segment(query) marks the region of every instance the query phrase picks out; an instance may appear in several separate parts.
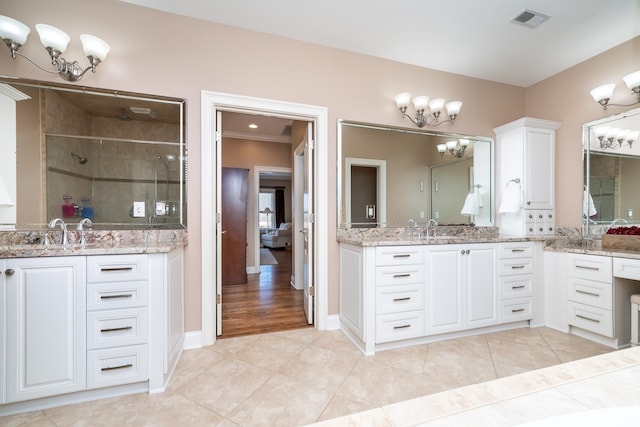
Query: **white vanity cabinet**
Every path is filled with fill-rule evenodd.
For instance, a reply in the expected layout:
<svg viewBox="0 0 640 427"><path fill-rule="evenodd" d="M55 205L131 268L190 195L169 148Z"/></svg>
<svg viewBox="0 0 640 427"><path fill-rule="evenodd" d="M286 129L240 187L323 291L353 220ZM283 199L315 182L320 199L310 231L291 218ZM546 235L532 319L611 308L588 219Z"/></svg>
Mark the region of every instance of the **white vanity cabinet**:
<svg viewBox="0 0 640 427"><path fill-rule="evenodd" d="M86 387L86 331L85 327L86 303L85 291L86 278L84 257L66 257L5 259L6 315L6 399L8 403L84 390Z"/></svg>
<svg viewBox="0 0 640 427"><path fill-rule="evenodd" d="M184 337L184 315L183 250L180 246L172 251L146 254L124 254L0 259L0 308L0 356L0 416L13 413L85 400L144 391L155 393L164 391L181 355Z"/></svg>
<svg viewBox="0 0 640 427"><path fill-rule="evenodd" d="M488 326L498 323L497 301L497 279L496 270L497 252L495 244L472 244L435 245L426 247L426 329L428 334L436 334Z"/></svg>
<svg viewBox="0 0 640 427"><path fill-rule="evenodd" d="M498 214L497 221L501 234L523 236L553 235L555 231L554 173L555 163L555 131L561 123L527 117L493 129L496 134L496 198L499 207L507 190L518 191L522 202L522 208L517 212Z"/></svg>
<svg viewBox="0 0 640 427"><path fill-rule="evenodd" d="M139 382L148 380L148 291L149 287L148 272L148 256L143 254L132 255L108 255L87 257L87 365L87 389Z"/></svg>
<svg viewBox="0 0 640 427"><path fill-rule="evenodd" d="M535 247L533 242L510 242L499 244L498 271L500 316L502 323L525 320L533 319L534 276Z"/></svg>

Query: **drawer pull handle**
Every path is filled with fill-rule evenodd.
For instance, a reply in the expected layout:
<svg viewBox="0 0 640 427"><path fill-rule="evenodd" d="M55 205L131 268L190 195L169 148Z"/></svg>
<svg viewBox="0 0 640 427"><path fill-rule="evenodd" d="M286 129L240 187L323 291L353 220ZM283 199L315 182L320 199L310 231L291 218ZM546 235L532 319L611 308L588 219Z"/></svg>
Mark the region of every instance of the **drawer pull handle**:
<svg viewBox="0 0 640 427"><path fill-rule="evenodd" d="M409 277L412 275L409 273L406 273L402 274L395 274L394 273L393 278L402 278Z"/></svg>
<svg viewBox="0 0 640 427"><path fill-rule="evenodd" d="M512 309L511 312L514 313L521 312L525 311L525 308L519 308L517 309Z"/></svg>
<svg viewBox="0 0 640 427"><path fill-rule="evenodd" d="M595 271L599 271L599 268L597 267L593 267L578 265L574 266L579 269L583 269Z"/></svg>
<svg viewBox="0 0 640 427"><path fill-rule="evenodd" d="M512 269L523 269L526 267L523 265L519 265L515 266L511 266Z"/></svg>
<svg viewBox="0 0 640 427"><path fill-rule="evenodd" d="M101 267L101 272L105 272L122 271L132 271L133 269L133 267Z"/></svg>
<svg viewBox="0 0 640 427"><path fill-rule="evenodd" d="M124 369L133 367L133 364L130 363L128 364L118 366L108 367L101 368L101 371L105 372L106 371L110 371L120 369Z"/></svg>
<svg viewBox="0 0 640 427"><path fill-rule="evenodd" d="M100 332L102 333L109 332L113 332L129 330L133 329L133 326L124 326L126 327L109 328L101 329Z"/></svg>
<svg viewBox="0 0 640 427"><path fill-rule="evenodd" d="M411 297L403 297L399 298L394 298L393 300L394 302L401 301L406 301L411 299Z"/></svg>
<svg viewBox="0 0 640 427"><path fill-rule="evenodd" d="M107 299L114 299L125 298L129 298L133 297L133 294L118 294L114 295L101 295L100 298L104 300Z"/></svg>
<svg viewBox="0 0 640 427"><path fill-rule="evenodd" d="M525 285L515 285L517 286L512 286L512 289L520 289L525 288Z"/></svg>
<svg viewBox="0 0 640 427"><path fill-rule="evenodd" d="M583 294L596 297L600 297L600 294L592 292L584 291L580 290L576 290L576 294L577 293Z"/></svg>
<svg viewBox="0 0 640 427"><path fill-rule="evenodd" d="M395 254L394 253L393 258L407 258L411 256L410 254Z"/></svg>
<svg viewBox="0 0 640 427"><path fill-rule="evenodd" d="M404 325L394 326L393 330L394 329L395 330L399 329L403 329L411 327L411 325L410 324L406 324Z"/></svg>
<svg viewBox="0 0 640 427"><path fill-rule="evenodd" d="M578 314L576 314L576 317L582 319L597 323L600 323L600 320L594 319Z"/></svg>
<svg viewBox="0 0 640 427"><path fill-rule="evenodd" d="M512 251L511 249L512 253L518 253L525 252L525 250L523 249L512 249Z"/></svg>

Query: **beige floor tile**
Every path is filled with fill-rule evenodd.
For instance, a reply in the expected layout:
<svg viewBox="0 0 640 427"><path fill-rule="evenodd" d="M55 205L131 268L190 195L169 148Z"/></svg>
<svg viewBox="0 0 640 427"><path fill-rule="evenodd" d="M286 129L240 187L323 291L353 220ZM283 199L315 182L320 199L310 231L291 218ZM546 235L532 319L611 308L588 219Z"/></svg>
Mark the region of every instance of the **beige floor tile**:
<svg viewBox="0 0 640 427"><path fill-rule="evenodd" d="M297 356L306 346L298 341L286 338L281 335L269 334L263 334L252 345L244 347L236 352L233 356L238 359L273 372L277 372Z"/></svg>
<svg viewBox="0 0 640 427"><path fill-rule="evenodd" d="M373 362L393 368L401 369L410 373L421 374L425 371L425 364L427 357L427 350L430 345L416 345L397 349L381 351L370 357Z"/></svg>
<svg viewBox="0 0 640 427"><path fill-rule="evenodd" d="M33 426L52 427L56 426L53 421L48 418L42 411L27 412L29 413L18 414L10 416L0 417L0 426L7 427L29 427Z"/></svg>
<svg viewBox="0 0 640 427"><path fill-rule="evenodd" d="M544 344L544 340L538 335L538 339L532 339L526 344L519 342L506 340L501 337L494 337L493 335L486 338L489 345L495 365L505 364L523 368L528 370L537 369L561 363L560 359L556 355L549 347Z"/></svg>
<svg viewBox="0 0 640 427"><path fill-rule="evenodd" d="M335 394L332 399L318 419L318 421L322 421L357 413L368 410L372 407L370 404L359 402L338 394Z"/></svg>
<svg viewBox="0 0 640 427"><path fill-rule="evenodd" d="M321 333L311 326L310 327L298 329L273 333L273 335L283 337L297 341L305 344L309 344L316 340Z"/></svg>
<svg viewBox="0 0 640 427"><path fill-rule="evenodd" d="M222 362L224 358L228 356L221 352L216 352L210 349L210 347L204 347L206 348L190 350L184 352L169 384L167 388L175 390L181 387L206 371L212 367L216 366Z"/></svg>
<svg viewBox="0 0 640 427"><path fill-rule="evenodd" d="M273 374L266 370L236 359L225 359L221 363L195 378L177 390L177 392L226 417L239 406L259 388L269 380Z"/></svg>
<svg viewBox="0 0 640 427"><path fill-rule="evenodd" d="M320 389L313 389L304 384L299 383L281 375L275 375L239 406L229 418L233 421L244 426L297 426L315 422L329 403L334 394Z"/></svg>
<svg viewBox="0 0 640 427"><path fill-rule="evenodd" d="M341 353L346 353L352 355L362 356L362 354L355 346L345 334L340 331L323 331L311 344L312 347L320 347L329 350Z"/></svg>

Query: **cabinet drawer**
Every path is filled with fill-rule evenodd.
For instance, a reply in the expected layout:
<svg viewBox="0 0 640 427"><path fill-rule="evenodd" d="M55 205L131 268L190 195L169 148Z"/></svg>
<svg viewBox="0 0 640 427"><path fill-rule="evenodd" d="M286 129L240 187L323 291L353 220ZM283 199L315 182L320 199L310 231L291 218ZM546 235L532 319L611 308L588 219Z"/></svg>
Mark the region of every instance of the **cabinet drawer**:
<svg viewBox="0 0 640 427"><path fill-rule="evenodd" d="M571 301L597 307L608 310L612 310L612 298L613 288L611 284L570 277L569 280L568 299Z"/></svg>
<svg viewBox="0 0 640 427"><path fill-rule="evenodd" d="M385 286L376 288L376 314L383 314L419 310L424 309L424 287L419 285L400 285L398 286Z"/></svg>
<svg viewBox="0 0 640 427"><path fill-rule="evenodd" d="M532 258L534 254L534 242L509 242L507 243L501 243L499 246L499 259L514 258Z"/></svg>
<svg viewBox="0 0 640 427"><path fill-rule="evenodd" d="M613 258L613 276L617 277L630 279L635 280L640 280L640 260L636 259L620 258Z"/></svg>
<svg viewBox="0 0 640 427"><path fill-rule="evenodd" d="M133 255L121 255L87 256L87 283L95 283L147 280L147 255L141 254L135 254Z"/></svg>
<svg viewBox="0 0 640 427"><path fill-rule="evenodd" d="M575 326L598 334L613 338L613 326L612 311L573 302L569 300L568 305L569 314L568 315L569 325Z"/></svg>
<svg viewBox="0 0 640 427"><path fill-rule="evenodd" d="M507 323L517 321L528 320L533 317L532 310L532 298L525 298L523 299L516 299L503 301L500 303L501 309L501 319L503 323Z"/></svg>
<svg viewBox="0 0 640 427"><path fill-rule="evenodd" d="M529 274L533 274L533 258L523 258L521 259L502 259L498 261L498 275L501 276L514 275Z"/></svg>
<svg viewBox="0 0 640 427"><path fill-rule="evenodd" d="M127 309L87 312L87 349L91 350L94 349L146 343L148 335L147 308L137 308L133 309Z"/></svg>
<svg viewBox="0 0 640 427"><path fill-rule="evenodd" d="M115 309L146 306L148 298L148 281L135 281L133 282L123 282L90 284L87 285L87 310L92 310Z"/></svg>
<svg viewBox="0 0 640 427"><path fill-rule="evenodd" d="M422 246L404 246L402 247L393 246L389 247L376 247L376 265L379 266L397 265L420 264L424 263L424 254Z"/></svg>
<svg viewBox="0 0 640 427"><path fill-rule="evenodd" d="M424 282L424 267L423 263L418 265L393 266L381 267L376 267L376 286L383 286L396 285L420 283Z"/></svg>
<svg viewBox="0 0 640 427"><path fill-rule="evenodd" d="M512 298L529 297L533 295L533 276L529 274L530 275L519 275L500 277L499 281L501 292L501 298L509 299Z"/></svg>
<svg viewBox="0 0 640 427"><path fill-rule="evenodd" d="M148 380L148 353L147 344L116 348L87 351L87 388L91 389L110 386L132 383Z"/></svg>
<svg viewBox="0 0 640 427"><path fill-rule="evenodd" d="M569 277L573 277L604 282L607 283L612 283L612 264L611 257L592 255L568 254L569 268Z"/></svg>
<svg viewBox="0 0 640 427"><path fill-rule="evenodd" d="M376 316L376 329L375 334L377 343L381 343L420 337L424 335L424 310L392 314L380 315Z"/></svg>

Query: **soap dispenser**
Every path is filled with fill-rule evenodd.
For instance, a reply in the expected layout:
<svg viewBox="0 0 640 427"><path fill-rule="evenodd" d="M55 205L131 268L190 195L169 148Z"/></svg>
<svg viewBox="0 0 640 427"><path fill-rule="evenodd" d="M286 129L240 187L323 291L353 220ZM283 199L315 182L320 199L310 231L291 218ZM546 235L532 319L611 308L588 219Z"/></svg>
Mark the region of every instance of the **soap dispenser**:
<svg viewBox="0 0 640 427"><path fill-rule="evenodd" d="M81 199L82 203L83 203L82 212L82 216L83 218L87 218L93 220L94 218L94 209L88 205L89 199L85 197Z"/></svg>
<svg viewBox="0 0 640 427"><path fill-rule="evenodd" d="M62 213L62 217L65 218L70 218L74 217L76 211L74 205L69 202L72 198L71 196L63 195Z"/></svg>

